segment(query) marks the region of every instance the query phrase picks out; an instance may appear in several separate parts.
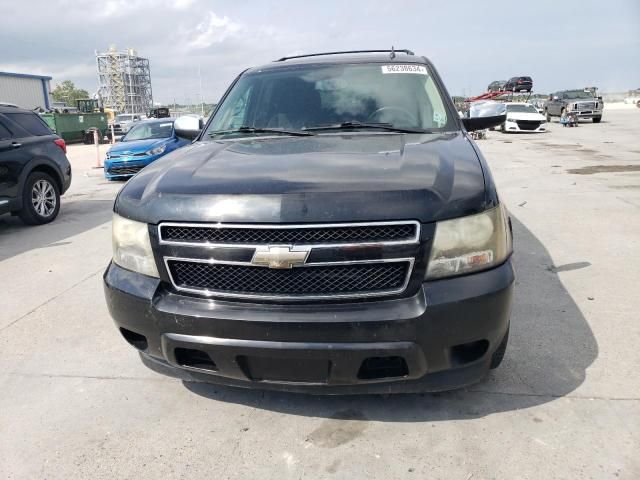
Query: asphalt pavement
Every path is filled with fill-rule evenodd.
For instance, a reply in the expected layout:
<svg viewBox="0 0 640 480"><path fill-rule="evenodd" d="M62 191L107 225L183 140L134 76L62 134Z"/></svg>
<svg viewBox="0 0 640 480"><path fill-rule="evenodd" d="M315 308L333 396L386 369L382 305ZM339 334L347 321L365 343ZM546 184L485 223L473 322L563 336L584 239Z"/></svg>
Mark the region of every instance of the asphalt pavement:
<svg viewBox="0 0 640 480"><path fill-rule="evenodd" d="M513 219L517 282L509 348L503 365L480 383L458 391L436 394L376 396L319 397L182 383L147 370L115 329L104 302L101 276L111 256L110 220L112 203L121 183L106 181L95 167L95 149L91 146L69 146L69 156L74 168L73 186L63 200L60 217L51 225L30 228L9 216L0 219L0 479L86 479L201 478L299 479L303 478L584 479L640 479L640 287L640 109L609 109L601 124L583 123L577 128L563 128L555 122L547 134L489 134L488 139L478 141Z"/></svg>

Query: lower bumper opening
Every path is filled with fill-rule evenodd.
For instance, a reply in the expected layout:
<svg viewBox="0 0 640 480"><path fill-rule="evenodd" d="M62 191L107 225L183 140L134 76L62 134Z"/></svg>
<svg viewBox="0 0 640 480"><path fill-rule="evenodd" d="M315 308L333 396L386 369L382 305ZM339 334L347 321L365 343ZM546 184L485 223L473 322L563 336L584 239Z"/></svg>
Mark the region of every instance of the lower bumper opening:
<svg viewBox="0 0 640 480"><path fill-rule="evenodd" d="M371 380L387 378L402 377L407 376L409 372L406 360L402 357L396 356L391 356L387 357L371 357L367 358L363 361L356 377L361 380Z"/></svg>
<svg viewBox="0 0 640 480"><path fill-rule="evenodd" d="M450 350L450 361L453 366L461 366L475 361L483 357L488 350L489 346L489 341L485 339L454 346Z"/></svg>
<svg viewBox="0 0 640 480"><path fill-rule="evenodd" d="M194 368L211 371L218 371L217 367L215 363L207 353L201 350L186 348L176 348L174 352L176 361L180 365L184 367Z"/></svg>
<svg viewBox="0 0 640 480"><path fill-rule="evenodd" d="M120 332L128 343L134 347L139 350L147 350L148 346L147 338L145 336L124 328L120 328Z"/></svg>

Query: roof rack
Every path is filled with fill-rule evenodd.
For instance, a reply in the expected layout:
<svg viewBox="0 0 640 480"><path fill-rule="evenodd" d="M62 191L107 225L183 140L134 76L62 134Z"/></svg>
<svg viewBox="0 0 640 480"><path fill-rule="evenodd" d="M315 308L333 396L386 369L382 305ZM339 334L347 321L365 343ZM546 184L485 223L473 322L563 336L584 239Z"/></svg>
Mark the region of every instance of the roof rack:
<svg viewBox="0 0 640 480"><path fill-rule="evenodd" d="M414 55L413 51L406 49L392 49L388 50L363 50L341 51L326 52L292 56L288 56L280 58L275 62L280 62L292 59L300 58L321 56L330 55L346 54L367 53L394 53L398 52L407 54L408 55Z"/></svg>

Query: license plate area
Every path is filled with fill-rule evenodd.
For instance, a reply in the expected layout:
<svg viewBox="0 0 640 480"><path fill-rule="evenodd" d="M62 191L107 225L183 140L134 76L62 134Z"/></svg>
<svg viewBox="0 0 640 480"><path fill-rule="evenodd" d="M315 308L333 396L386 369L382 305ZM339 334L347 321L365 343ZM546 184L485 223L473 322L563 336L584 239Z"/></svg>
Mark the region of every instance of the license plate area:
<svg viewBox="0 0 640 480"><path fill-rule="evenodd" d="M317 384L324 384L328 383L330 372L330 360L320 359L300 358L302 359L250 356L243 355L236 358L237 363L249 379L255 381L296 383Z"/></svg>

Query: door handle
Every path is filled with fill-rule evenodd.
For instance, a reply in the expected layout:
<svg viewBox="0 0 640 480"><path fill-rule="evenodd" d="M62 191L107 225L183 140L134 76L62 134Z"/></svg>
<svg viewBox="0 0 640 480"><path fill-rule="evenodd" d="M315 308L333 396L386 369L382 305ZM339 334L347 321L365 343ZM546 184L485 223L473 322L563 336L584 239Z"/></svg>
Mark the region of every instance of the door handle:
<svg viewBox="0 0 640 480"><path fill-rule="evenodd" d="M16 148L18 148L22 146L22 144L17 142L12 142L11 145L11 147L15 149Z"/></svg>

